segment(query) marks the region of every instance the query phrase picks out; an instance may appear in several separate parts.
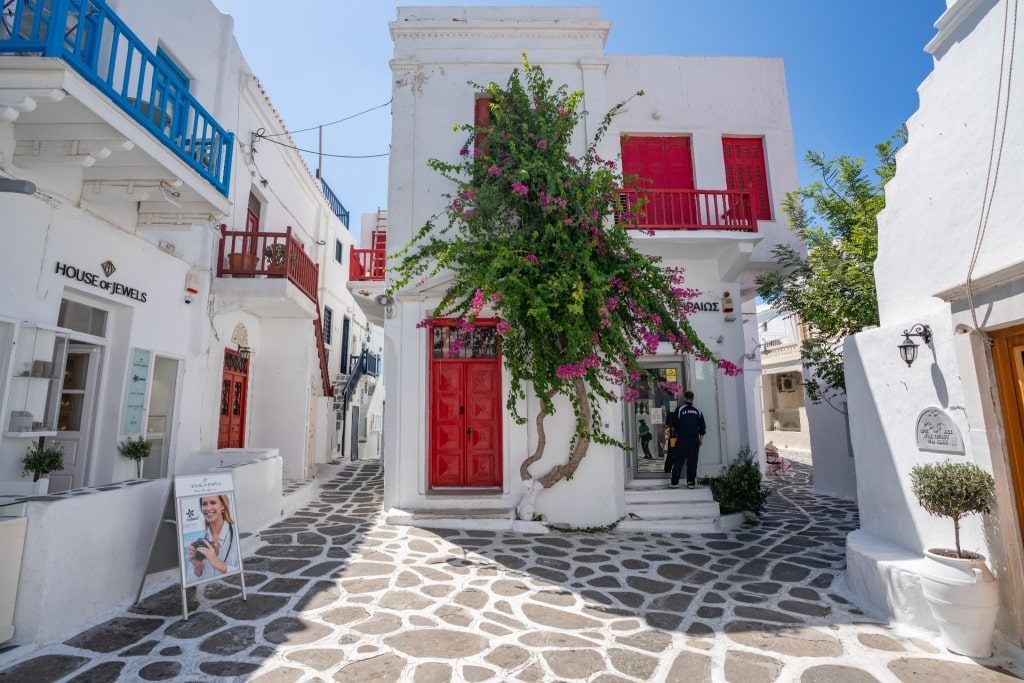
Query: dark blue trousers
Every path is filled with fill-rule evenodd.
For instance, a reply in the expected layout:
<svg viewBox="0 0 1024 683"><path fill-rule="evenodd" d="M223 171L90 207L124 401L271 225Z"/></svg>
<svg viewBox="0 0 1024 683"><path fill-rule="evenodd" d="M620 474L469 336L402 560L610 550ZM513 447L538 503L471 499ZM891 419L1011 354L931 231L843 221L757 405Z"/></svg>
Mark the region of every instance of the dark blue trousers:
<svg viewBox="0 0 1024 683"><path fill-rule="evenodd" d="M700 444L697 439L687 440L679 439L674 450L671 477L671 484L678 485L680 480L684 464L686 467L686 480L688 484L696 482L697 469Z"/></svg>

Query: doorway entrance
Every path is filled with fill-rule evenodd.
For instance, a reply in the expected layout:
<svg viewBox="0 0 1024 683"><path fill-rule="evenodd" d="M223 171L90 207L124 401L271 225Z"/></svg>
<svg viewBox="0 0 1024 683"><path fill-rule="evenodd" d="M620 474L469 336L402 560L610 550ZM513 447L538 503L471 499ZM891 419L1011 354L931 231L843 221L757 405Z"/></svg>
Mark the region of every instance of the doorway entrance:
<svg viewBox="0 0 1024 683"><path fill-rule="evenodd" d="M1020 521L1024 519L1024 325L1008 329L992 332L993 342L993 361L1003 420L1004 435L1019 527Z"/></svg>
<svg viewBox="0 0 1024 683"><path fill-rule="evenodd" d="M234 350L225 347L221 395L219 411L218 448L244 448L244 440L249 367L249 359L243 358Z"/></svg>
<svg viewBox="0 0 1024 683"><path fill-rule="evenodd" d="M647 364L642 375L634 387L638 394L636 400L626 405L626 442L633 448L625 455L632 479L659 479L667 477L670 466L666 458L666 436L669 418L673 415L681 400L667 389L666 385L687 386L682 362L675 360L671 362ZM651 435L645 450L642 435L645 426Z"/></svg>
<svg viewBox="0 0 1024 683"><path fill-rule="evenodd" d="M89 460L92 419L98 385L100 357L100 346L74 342L69 345L63 372L63 386L59 403L57 425L58 434L52 440L62 446L65 454L63 469L50 473L49 493L87 486L89 477Z"/></svg>
<svg viewBox="0 0 1024 683"><path fill-rule="evenodd" d="M502 428L501 367L494 321L477 320L473 332L463 332L451 321L436 321L431 327L431 348L429 370L428 482L431 489L472 487L497 488L502 487Z"/></svg>

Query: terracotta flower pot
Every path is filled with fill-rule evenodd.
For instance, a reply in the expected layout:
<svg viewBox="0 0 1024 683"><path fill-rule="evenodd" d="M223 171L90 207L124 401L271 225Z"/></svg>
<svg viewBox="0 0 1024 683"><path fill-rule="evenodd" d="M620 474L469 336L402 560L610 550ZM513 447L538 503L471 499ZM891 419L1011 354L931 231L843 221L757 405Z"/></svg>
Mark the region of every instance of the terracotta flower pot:
<svg viewBox="0 0 1024 683"><path fill-rule="evenodd" d="M236 271L235 277L252 277L252 275L237 274L237 271L255 271L258 260L256 254L246 253L231 253L227 255L228 260L229 270Z"/></svg>

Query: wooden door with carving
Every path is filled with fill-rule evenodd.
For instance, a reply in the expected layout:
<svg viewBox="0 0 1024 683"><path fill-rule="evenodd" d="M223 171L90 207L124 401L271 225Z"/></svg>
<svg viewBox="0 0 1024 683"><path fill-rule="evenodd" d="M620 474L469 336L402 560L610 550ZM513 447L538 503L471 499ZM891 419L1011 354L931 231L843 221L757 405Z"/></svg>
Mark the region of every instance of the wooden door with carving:
<svg viewBox="0 0 1024 683"><path fill-rule="evenodd" d="M494 322L477 321L473 332L464 333L448 321L437 321L431 328L429 419L429 484L431 488L472 487L490 488L502 486L502 432L501 365Z"/></svg>
<svg viewBox="0 0 1024 683"><path fill-rule="evenodd" d="M225 349L219 412L218 448L244 448L244 434L247 400L247 392L249 360L241 357L235 350Z"/></svg>

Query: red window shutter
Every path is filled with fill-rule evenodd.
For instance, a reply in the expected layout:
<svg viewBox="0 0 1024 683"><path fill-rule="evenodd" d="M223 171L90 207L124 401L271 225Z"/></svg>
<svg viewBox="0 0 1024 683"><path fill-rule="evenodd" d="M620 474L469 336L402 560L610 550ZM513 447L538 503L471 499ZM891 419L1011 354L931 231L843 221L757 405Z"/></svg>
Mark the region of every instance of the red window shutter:
<svg viewBox="0 0 1024 683"><path fill-rule="evenodd" d="M766 170L762 140L758 138L735 138L723 137L722 142L727 190L749 190L757 201L757 220L771 220L771 205L767 188Z"/></svg>
<svg viewBox="0 0 1024 683"><path fill-rule="evenodd" d="M489 128L491 121L491 114L490 105L493 98L481 97L477 97L475 101L474 121L474 125L479 128ZM489 150L487 143L487 132L483 131L478 134L475 140L475 148L486 154Z"/></svg>

